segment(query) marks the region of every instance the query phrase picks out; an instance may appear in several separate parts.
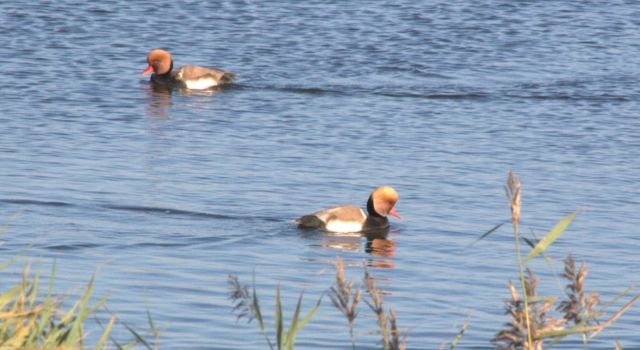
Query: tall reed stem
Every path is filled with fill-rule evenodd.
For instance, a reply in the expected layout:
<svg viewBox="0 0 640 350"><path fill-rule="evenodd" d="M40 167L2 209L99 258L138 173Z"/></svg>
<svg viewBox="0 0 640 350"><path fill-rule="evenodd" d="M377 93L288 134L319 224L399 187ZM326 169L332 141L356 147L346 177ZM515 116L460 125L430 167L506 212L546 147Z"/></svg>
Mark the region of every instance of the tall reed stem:
<svg viewBox="0 0 640 350"><path fill-rule="evenodd" d="M515 242L516 254L518 262L519 273L519 277L523 294L525 320L527 328L527 347L529 350L533 350L533 344L531 330L531 326L528 303L528 294L525 280L524 265L522 260L519 233L519 224L521 204L521 184L518 176L511 171L508 174L508 179L506 189L508 199L509 199L512 216L512 220Z"/></svg>

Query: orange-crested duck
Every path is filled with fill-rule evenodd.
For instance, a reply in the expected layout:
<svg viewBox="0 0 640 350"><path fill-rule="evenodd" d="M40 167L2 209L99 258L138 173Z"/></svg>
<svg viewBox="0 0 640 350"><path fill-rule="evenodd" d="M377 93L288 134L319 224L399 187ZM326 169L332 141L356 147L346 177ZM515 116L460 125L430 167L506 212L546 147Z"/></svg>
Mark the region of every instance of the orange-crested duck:
<svg viewBox="0 0 640 350"><path fill-rule="evenodd" d="M309 229L312 228L322 228L330 232L343 233L364 232L368 231L388 228L389 224L387 214L400 218L400 216L394 208L394 206L398 200L398 194L391 186L382 186L375 189L371 194L367 202L367 214L359 206L351 205L339 206L315 212L311 214L303 216L295 221L299 228Z"/></svg>
<svg viewBox="0 0 640 350"><path fill-rule="evenodd" d="M151 82L158 85L173 87L184 88L192 90L201 90L208 89L231 83L236 74L219 69L185 64L176 70L173 70L173 60L171 54L165 50L157 49L153 49L147 56L148 67L141 72L143 76L149 73L153 73L151 76Z"/></svg>

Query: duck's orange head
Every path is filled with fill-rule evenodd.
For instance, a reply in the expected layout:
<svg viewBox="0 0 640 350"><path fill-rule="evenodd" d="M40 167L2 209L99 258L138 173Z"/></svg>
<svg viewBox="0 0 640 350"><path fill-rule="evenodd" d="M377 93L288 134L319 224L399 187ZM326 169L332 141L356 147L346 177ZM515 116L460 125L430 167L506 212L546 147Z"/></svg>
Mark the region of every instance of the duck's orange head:
<svg viewBox="0 0 640 350"><path fill-rule="evenodd" d="M384 217L391 215L396 217L400 219L401 217L394 208L399 198L397 193L392 187L388 186L382 186L375 189L371 194L368 201L367 205L368 211L372 214L372 210L377 214Z"/></svg>
<svg viewBox="0 0 640 350"><path fill-rule="evenodd" d="M171 71L173 67L173 61L171 56L169 52L161 49L154 49L147 54L147 59L148 67L140 73L141 75L145 75L152 72L156 74L161 75L165 74Z"/></svg>

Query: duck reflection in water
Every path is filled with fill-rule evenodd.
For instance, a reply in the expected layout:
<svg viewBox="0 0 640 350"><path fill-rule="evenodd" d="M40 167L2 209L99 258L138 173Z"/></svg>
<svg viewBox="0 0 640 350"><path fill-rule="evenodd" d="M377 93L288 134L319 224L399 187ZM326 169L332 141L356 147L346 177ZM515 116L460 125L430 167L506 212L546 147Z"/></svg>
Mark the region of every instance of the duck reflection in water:
<svg viewBox="0 0 640 350"><path fill-rule="evenodd" d="M171 106L171 101L172 89L168 87L152 84L148 84L146 89L147 101L147 105L144 113L148 116L163 119L168 119L169 115L169 110Z"/></svg>
<svg viewBox="0 0 640 350"><path fill-rule="evenodd" d="M145 91L147 98L147 105L144 113L148 116L163 119L168 119L170 114L170 109L172 105L172 97L175 93L178 96L184 95L207 96L212 96L220 91L220 88L213 88L205 90L192 90L173 87L159 84L149 83L146 87ZM186 105L198 108L207 105L212 101L209 99L196 99L191 101Z"/></svg>
<svg viewBox="0 0 640 350"><path fill-rule="evenodd" d="M394 268L393 262L390 258L395 254L395 250L396 244L394 240L388 239L389 232L389 228L359 233L345 234L343 233L339 234L328 232L322 233L322 247L326 249L357 253L365 252L376 258L370 260L369 264L374 267L381 268ZM397 233L396 229L393 233Z"/></svg>
<svg viewBox="0 0 640 350"><path fill-rule="evenodd" d="M395 241L387 238L389 233L388 227L384 232L379 231L373 232L368 232L364 234L366 238L365 252L369 253L375 256L385 256L392 257L395 253Z"/></svg>

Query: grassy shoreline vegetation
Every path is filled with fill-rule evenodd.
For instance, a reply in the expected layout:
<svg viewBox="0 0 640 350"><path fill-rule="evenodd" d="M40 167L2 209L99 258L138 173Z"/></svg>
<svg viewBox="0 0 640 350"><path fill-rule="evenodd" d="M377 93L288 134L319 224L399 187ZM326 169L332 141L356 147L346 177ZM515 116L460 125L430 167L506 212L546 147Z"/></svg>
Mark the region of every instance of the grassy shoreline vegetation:
<svg viewBox="0 0 640 350"><path fill-rule="evenodd" d="M522 186L518 177L515 173L509 171L505 188L511 213L518 283L508 282L509 299L505 301L505 310L508 320L489 342L499 350L537 350L548 349L572 336L580 336L586 350L590 340L612 325L640 299L640 294L629 296L635 286L631 285L612 300L601 305L599 292L587 292L585 282L588 267L583 263L578 267L570 253L565 260L563 276L568 281L560 297L537 294L538 279L528 264L534 258L543 257L553 274L553 262L545 253L564 232L579 212L575 211L560 220L542 239L522 237L520 230L520 221ZM352 349L358 348L354 328L355 320L363 309L372 312L377 323L376 333L379 337L379 349L390 350L409 349L410 334L398 326L401 315L397 315L393 309L384 305L383 292L376 287L375 280L364 264L364 280L357 286L352 279L345 279L343 260L336 258L336 281L326 292L333 306L343 315L350 339L345 339L345 346L350 343ZM251 286L243 285L237 276L229 275L230 297L238 319L246 318L250 322L255 320L270 349L294 349L297 333L307 325L323 304L323 294L316 303L304 316L300 316L303 297L301 292L287 328L284 319L279 285L276 292L273 332L265 323L264 314L255 286L255 277ZM438 348L452 350L462 344L465 331L474 326L467 321L449 343L444 343ZM499 224L479 237L476 242L488 236L504 224ZM626 298L630 300L616 310L611 311L612 305ZM531 248L527 256L523 257L523 244ZM616 349L624 349L620 343L615 342L611 345Z"/></svg>
<svg viewBox="0 0 640 350"><path fill-rule="evenodd" d="M157 339L158 334L149 315L150 334L140 334L106 309L106 298L100 298L96 303L91 303L95 277L91 277L80 296L68 310L65 306L69 301L70 297L54 295L55 267L54 262L46 291L42 293L40 273L32 273L29 263L24 267L21 280L15 285L7 290L0 292L0 349L6 350L17 349L87 349L91 348L96 350L117 348L118 349L129 349L140 346L149 349L155 349L157 345L147 341L147 337L152 336ZM92 344L88 344L86 340L87 331L85 331L92 318L96 321L94 327L101 329L100 337ZM115 326L123 326L131 335L131 339L122 341L112 338L112 332ZM105 311L110 315L104 323L98 315L98 311ZM4 271L16 260L13 259L0 265L0 271Z"/></svg>

